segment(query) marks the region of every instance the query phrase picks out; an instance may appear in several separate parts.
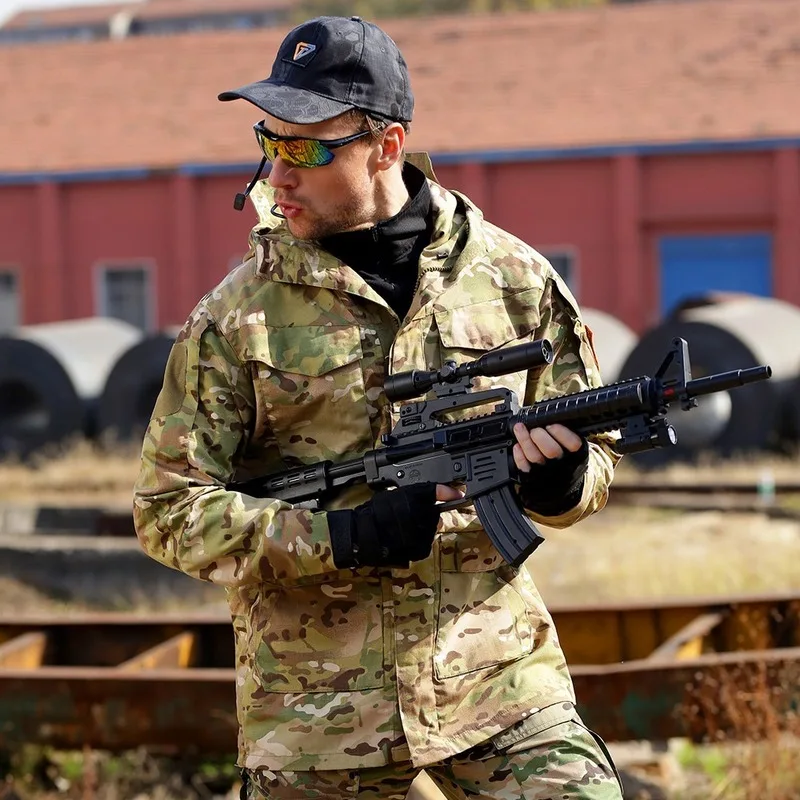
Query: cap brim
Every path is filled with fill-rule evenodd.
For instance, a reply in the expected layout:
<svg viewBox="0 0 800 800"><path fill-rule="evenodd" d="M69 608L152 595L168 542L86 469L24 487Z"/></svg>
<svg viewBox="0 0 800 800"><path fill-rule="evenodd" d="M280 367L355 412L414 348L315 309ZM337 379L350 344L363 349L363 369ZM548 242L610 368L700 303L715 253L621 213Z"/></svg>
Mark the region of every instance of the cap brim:
<svg viewBox="0 0 800 800"><path fill-rule="evenodd" d="M225 101L240 99L247 100L272 116L289 123L308 124L325 121L354 108L354 106L329 99L308 91L285 85L278 85L264 81L253 83L237 89L224 92L218 95L218 100Z"/></svg>

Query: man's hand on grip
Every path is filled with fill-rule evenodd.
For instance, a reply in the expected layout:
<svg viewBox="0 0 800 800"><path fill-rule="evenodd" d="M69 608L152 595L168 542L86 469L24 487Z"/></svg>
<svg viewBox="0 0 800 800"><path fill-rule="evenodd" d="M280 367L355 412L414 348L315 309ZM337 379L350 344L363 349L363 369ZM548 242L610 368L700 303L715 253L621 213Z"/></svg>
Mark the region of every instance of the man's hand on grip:
<svg viewBox="0 0 800 800"><path fill-rule="evenodd" d="M519 423L513 427L517 442L513 448L513 458L518 469L523 473L529 473L533 464L543 465L549 460L562 458L566 453L576 453L582 448L583 438L563 425L557 424L550 425L544 428L535 428L528 430L523 424Z"/></svg>
<svg viewBox="0 0 800 800"><path fill-rule="evenodd" d="M513 429L517 442L513 448L513 458L519 472L520 484L520 497L524 506L530 510L548 516L553 516L563 513L576 505L580 499L589 460L588 444L585 439L560 423L529 430L522 424L517 424Z"/></svg>
<svg viewBox="0 0 800 800"><path fill-rule="evenodd" d="M352 510L328 511L328 521L335 565L339 568L366 566L408 567L409 562L420 560L429 556L438 524L440 512L436 504L437 499L454 499L461 495L457 490L432 483L423 483L395 489L379 491L368 501Z"/></svg>

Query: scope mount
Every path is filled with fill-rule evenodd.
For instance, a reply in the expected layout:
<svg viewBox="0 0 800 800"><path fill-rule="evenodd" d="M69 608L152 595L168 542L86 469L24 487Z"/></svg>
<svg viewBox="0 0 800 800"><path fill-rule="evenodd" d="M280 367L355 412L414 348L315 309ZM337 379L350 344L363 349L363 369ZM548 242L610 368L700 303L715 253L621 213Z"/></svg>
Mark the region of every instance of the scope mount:
<svg viewBox="0 0 800 800"><path fill-rule="evenodd" d="M554 355L551 343L546 339L539 339L513 346L487 352L477 359L459 364L452 360L446 360L441 368L426 370L414 369L388 376L384 383L384 391L390 402L398 402L422 396L432 389L440 396L468 391L471 386L471 378L480 376L493 377L535 368L552 363Z"/></svg>

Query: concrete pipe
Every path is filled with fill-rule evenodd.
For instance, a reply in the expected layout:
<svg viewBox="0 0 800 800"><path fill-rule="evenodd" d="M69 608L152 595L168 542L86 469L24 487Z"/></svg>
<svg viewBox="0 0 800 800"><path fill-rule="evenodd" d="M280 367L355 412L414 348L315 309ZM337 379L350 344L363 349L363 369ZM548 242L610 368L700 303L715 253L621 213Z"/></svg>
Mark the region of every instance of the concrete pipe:
<svg viewBox="0 0 800 800"><path fill-rule="evenodd" d="M797 372L798 376L792 383L786 393L786 400L785 404L787 425L786 423L786 437L789 443L789 449L795 452L800 452L800 344L797 345L798 354Z"/></svg>
<svg viewBox="0 0 800 800"><path fill-rule="evenodd" d="M635 332L617 318L603 311L584 308L581 313L586 325L592 332L593 345L598 361L603 382L608 383L616 381L624 363L636 344L637 336Z"/></svg>
<svg viewBox="0 0 800 800"><path fill-rule="evenodd" d="M169 353L178 331L170 329L145 338L135 344L122 354L110 372L98 405L98 426L101 437L108 442L134 442L141 441L163 382L164 371Z"/></svg>
<svg viewBox="0 0 800 800"><path fill-rule="evenodd" d="M104 318L90 318L61 322L19 327L0 339L0 456L17 455L24 458L47 444L54 444L75 435L93 436L95 428L95 406L111 368L121 353L142 335L138 329L120 320Z"/></svg>
<svg viewBox="0 0 800 800"><path fill-rule="evenodd" d="M786 412L786 397L798 371L797 342L800 338L800 308L780 300L750 296L710 297L705 304L699 299L678 310L661 324L644 335L622 367L621 377L626 378L654 374L670 348L673 337L682 337L688 342L693 378L767 363L772 367L773 377L769 380L699 399L698 407L687 412L676 408L670 410L669 417L678 434L678 446L640 455L641 463L656 465L675 459L691 459L706 451L725 458L740 453L783 448L790 433Z"/></svg>

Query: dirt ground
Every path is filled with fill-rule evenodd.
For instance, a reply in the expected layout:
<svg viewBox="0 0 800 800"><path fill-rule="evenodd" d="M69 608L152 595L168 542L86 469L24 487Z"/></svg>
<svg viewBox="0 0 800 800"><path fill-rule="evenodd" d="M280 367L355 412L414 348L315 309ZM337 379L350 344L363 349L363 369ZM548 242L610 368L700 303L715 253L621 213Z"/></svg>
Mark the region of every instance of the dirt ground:
<svg viewBox="0 0 800 800"><path fill-rule="evenodd" d="M567 530L542 529L546 540L528 562L541 593L550 605L602 602L611 600L676 596L748 594L800 588L800 521L770 518L761 513L689 512L629 507L611 502L602 512ZM0 463L0 504L38 504L97 505L118 508L128 507L137 466L136 455L102 456L85 447L64 458L41 462L35 469ZM679 756L680 743L673 743L667 752L643 758L619 751L630 767L628 775L634 798L751 800L760 796L738 785L735 767L717 772L705 762L702 752ZM81 800L182 800L190 798L235 798L232 782L194 779L193 785L182 785L174 775L156 774L148 788L102 778L104 759L98 755L87 779L86 763L79 769L80 779L60 777L47 791L37 789L17 771L16 784L0 782L0 800L48 800L57 797ZM697 469L679 467L644 476L631 467L620 468L618 482L645 480L655 482L739 480L752 483L767 473L777 481L800 481L800 460L716 464ZM26 612L72 613L76 605L68 604L9 578L0 578L0 615ZM438 796L423 776L417 783L415 800L433 800ZM797 800L800 796L800 774L796 793L762 795L765 800ZM181 607L179 597L169 607Z"/></svg>
<svg viewBox="0 0 800 800"><path fill-rule="evenodd" d="M629 599L677 596L747 594L800 588L800 521L770 519L758 513L704 512L683 512L611 505L597 515L566 530L541 529L546 540L527 562L541 593L550 606ZM0 577L0 614L43 611L68 613L77 607L7 577ZM180 609L182 599L176 596L168 601L171 609ZM220 609L224 604L220 591Z"/></svg>

